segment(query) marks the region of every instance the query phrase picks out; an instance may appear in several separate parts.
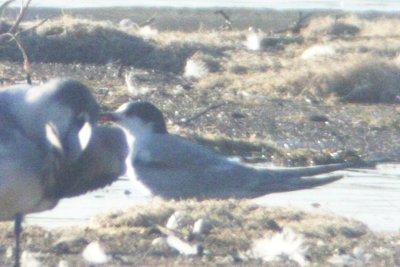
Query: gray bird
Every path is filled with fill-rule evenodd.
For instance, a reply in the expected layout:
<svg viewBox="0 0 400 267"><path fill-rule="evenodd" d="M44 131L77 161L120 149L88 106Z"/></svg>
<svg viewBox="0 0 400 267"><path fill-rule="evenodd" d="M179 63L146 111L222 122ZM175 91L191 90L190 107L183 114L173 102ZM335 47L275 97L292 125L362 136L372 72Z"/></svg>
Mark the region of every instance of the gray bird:
<svg viewBox="0 0 400 267"><path fill-rule="evenodd" d="M58 173L57 179L63 183L57 189L52 191L50 197L58 199L72 197L100 188L110 184L115 181L126 172L126 166L125 161L128 156L128 145L125 134L119 127L103 126L97 126L87 148L82 154L78 161L71 164L60 169Z"/></svg>
<svg viewBox="0 0 400 267"><path fill-rule="evenodd" d="M350 163L326 165L311 167L284 169L257 169L234 162L204 147L190 142L179 136L168 134L163 115L159 109L147 101L137 103L124 103L116 112L104 115L105 120L113 121L123 128L130 143L130 152L129 161L133 167L136 178L154 194L167 199L179 199L194 198L198 199L217 198L252 198L275 192L291 191L309 188L330 183L343 177L339 175L331 175L321 178L306 177L330 172L343 169L355 165Z"/></svg>
<svg viewBox="0 0 400 267"><path fill-rule="evenodd" d="M55 206L60 198L55 192L69 183L62 179L60 172L77 162L84 152L89 144L93 133L93 125L97 121L99 108L97 103L87 87L77 81L69 80L55 80L40 86L23 85L6 88L0 91L0 181L0 220L10 220L15 219L16 245L16 266L19 266L19 238L21 230L21 221L24 214L46 210Z"/></svg>
<svg viewBox="0 0 400 267"><path fill-rule="evenodd" d="M27 85L20 85L6 88L1 91L0 96L0 105L11 115L22 132L31 139L38 143L43 144L47 142L46 138L45 127L46 124L51 124L59 136L63 147L66 160L73 161L77 159L84 150L90 139L93 124L97 121L99 113L99 107L95 99L87 87L80 82L68 79L54 79L42 85L35 86Z"/></svg>

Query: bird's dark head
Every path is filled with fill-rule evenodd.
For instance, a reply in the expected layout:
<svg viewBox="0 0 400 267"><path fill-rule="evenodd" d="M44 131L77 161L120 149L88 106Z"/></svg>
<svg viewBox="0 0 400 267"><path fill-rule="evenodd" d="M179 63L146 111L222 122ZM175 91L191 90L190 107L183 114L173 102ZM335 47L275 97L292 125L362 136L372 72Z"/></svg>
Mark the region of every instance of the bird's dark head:
<svg viewBox="0 0 400 267"><path fill-rule="evenodd" d="M79 119L79 117L87 116L87 119L92 123L96 122L98 118L100 109L98 104L88 87L81 83L77 81L69 79L60 79L54 83L56 83L54 87L58 89L54 92L53 99L54 101L72 110L76 117Z"/></svg>
<svg viewBox="0 0 400 267"><path fill-rule="evenodd" d="M73 160L77 159L87 147L92 136L93 125L97 122L99 115L99 105L90 91L88 87L78 81L67 79L58 79L51 81L43 87L48 89L49 97L46 103L48 103L47 108L49 114L50 112L49 121L55 125L59 133L63 147L65 150L68 159Z"/></svg>
<svg viewBox="0 0 400 267"><path fill-rule="evenodd" d="M162 113L157 107L152 104L148 102L129 102L122 105L118 108L116 112L112 113L105 114L101 117L103 121L112 121L116 123L124 128L130 132L135 136L146 133L151 133L164 134L168 133L165 122L164 117Z"/></svg>

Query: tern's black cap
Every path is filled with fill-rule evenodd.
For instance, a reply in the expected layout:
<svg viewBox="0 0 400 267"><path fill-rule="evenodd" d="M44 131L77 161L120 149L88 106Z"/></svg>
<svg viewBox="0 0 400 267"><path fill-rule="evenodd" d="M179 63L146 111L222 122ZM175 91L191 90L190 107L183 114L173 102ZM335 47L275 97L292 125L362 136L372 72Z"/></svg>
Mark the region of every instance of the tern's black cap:
<svg viewBox="0 0 400 267"><path fill-rule="evenodd" d="M153 129L155 133L159 133L163 134L168 132L166 126L163 114L162 113L156 106L148 102L139 102L135 103L131 103L129 104L124 112L125 116L130 117L136 116L143 120L144 122L153 124Z"/></svg>

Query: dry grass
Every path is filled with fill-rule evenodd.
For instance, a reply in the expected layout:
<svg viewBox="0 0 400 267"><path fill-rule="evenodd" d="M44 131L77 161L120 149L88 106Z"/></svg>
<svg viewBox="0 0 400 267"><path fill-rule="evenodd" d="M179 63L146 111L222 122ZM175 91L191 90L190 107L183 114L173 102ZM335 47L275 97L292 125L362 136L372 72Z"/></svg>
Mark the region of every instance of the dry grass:
<svg viewBox="0 0 400 267"><path fill-rule="evenodd" d="M106 235L116 231L139 235L140 244L147 246L142 250L149 257L164 257L176 262L176 251L158 249L150 244L157 235L157 229L166 224L171 215L178 211L183 217L177 229L177 235L184 240L189 237L194 223L200 219L204 219L208 224L210 230L202 235L198 241L191 242L202 246L204 253L201 262L214 265L223 260L243 261L255 265L263 263L249 252L255 240L262 238L268 239L285 229L291 229L301 236L305 257L315 264L323 264L335 254L347 254L355 257L355 261L362 264L367 264L360 258L354 256L353 252L355 248L371 256L367 263L384 264L392 264L395 260L395 251L390 243L391 239L384 236L374 234L365 226L357 222L316 212L312 213L307 213L289 208L279 208L262 207L247 201L237 201L233 200L219 201L214 200L199 202L190 200L178 202L155 202L150 206L133 208L127 211L114 213L97 219L91 226L99 233ZM383 258L380 251L384 248L387 254ZM283 258L277 262L287 263L287 259ZM194 265L199 261L194 260Z"/></svg>
<svg viewBox="0 0 400 267"><path fill-rule="evenodd" d="M23 245L26 251L39 253L38 259L45 265L57 266L61 259L75 266L80 266L84 263L81 253L87 244L95 240L100 241L111 260L107 266L152 266L156 265L169 266L175 265L194 266L202 265L213 266L229 266L235 263L248 266L282 266L304 264L321 266L333 261L334 257L345 260L349 258L355 265L393 266L399 262L395 257L400 245L396 241L397 236L372 233L365 225L354 221L316 212L308 213L290 208L275 208L259 206L251 202L230 200L222 201L207 201L199 202L190 200L178 202L162 202L154 201L150 205L134 207L128 210L114 212L97 218L85 229L61 229L49 232L36 227L30 227L25 230ZM154 245L154 240L166 236L176 236L188 244L202 248L198 255L184 256L171 247L163 245ZM12 228L10 224L1 224L0 237L2 241L1 264L9 263L13 260L6 257L6 247L12 244ZM203 219L207 226L206 230L195 238L191 235L193 225L198 219ZM178 228L171 230L164 228L168 220L175 212L179 212L182 219L178 221ZM260 257L264 254L270 255L266 263ZM256 242L260 248L257 252L253 250ZM271 248L266 251L262 250L263 246ZM275 254L270 251L273 246ZM286 236L289 231L292 236Z"/></svg>
<svg viewBox="0 0 400 267"><path fill-rule="evenodd" d="M187 54L187 51L180 51L173 48L167 48L163 49L155 46L138 35L126 33L122 31L109 22L96 22L88 20L77 19L67 16L63 16L58 19L47 22L41 27L37 28L34 32L27 34L23 34L21 39L32 62L46 62L69 63L73 62L103 64L119 61L121 64L130 65L141 68L154 69L173 72L178 72L182 71ZM1 58L3 60L20 60L18 50L12 44L2 47L3 52Z"/></svg>
<svg viewBox="0 0 400 267"><path fill-rule="evenodd" d="M312 19L309 24L306 28L302 30L302 35L307 38L317 38L315 39L323 38L328 35L329 36L334 36L349 35L351 36L358 35L361 30L364 26L365 21L354 15L342 17L337 19L333 16L322 16Z"/></svg>
<svg viewBox="0 0 400 267"><path fill-rule="evenodd" d="M278 84L278 89L282 92L288 92L291 96L306 95L313 95L320 98L328 98L334 96L345 102L354 102L375 103L384 102L386 103L397 102L396 96L400 95L400 89L398 85L400 81L400 70L392 61L386 60L371 56L361 57L358 55L350 55L340 60L331 60L330 65L321 64L317 62L311 63L311 67L307 64L303 65L303 71L284 70L281 74L282 76L281 80Z"/></svg>
<svg viewBox="0 0 400 267"><path fill-rule="evenodd" d="M263 51L248 51L244 44L246 37L246 31L210 31L201 30L192 32L164 31L154 35L148 40L143 39L136 28L122 30L112 23L78 19L67 16L48 22L32 33L24 35L22 39L32 61L51 62L77 62L102 64L118 61L125 65L148 69L154 69L166 72L173 72L183 75L187 64L202 71L199 75L189 73L188 77L194 75L196 79L195 87L200 90L213 88L221 92L222 96L228 99L246 98L253 99L292 97L309 97L323 99L337 99L342 101L375 103L380 102L398 102L399 90L396 85L399 81L399 67L394 59L400 49L400 42L396 39L398 19L381 18L368 20L352 15L339 18L336 23L333 16L320 16L312 19L308 27L303 30L300 37L267 37L289 40L304 40L300 42L284 42L279 44L280 50L275 46ZM339 24L346 24L358 27L360 31L358 35L332 38L327 38L333 27ZM310 58L302 58L302 54L308 48L322 41L332 52L329 57L322 55L317 55ZM19 60L20 55L14 46L3 48L2 59Z"/></svg>

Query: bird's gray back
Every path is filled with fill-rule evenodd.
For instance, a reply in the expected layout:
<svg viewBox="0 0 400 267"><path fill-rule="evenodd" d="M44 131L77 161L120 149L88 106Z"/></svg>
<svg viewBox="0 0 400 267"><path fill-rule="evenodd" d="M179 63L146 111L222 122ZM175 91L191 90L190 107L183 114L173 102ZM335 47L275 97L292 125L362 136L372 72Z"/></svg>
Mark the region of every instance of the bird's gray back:
<svg viewBox="0 0 400 267"><path fill-rule="evenodd" d="M252 185L257 173L253 170L236 163L232 162L208 149L177 136L169 135L154 135L154 137L147 140L142 146L137 148L137 152L136 156L133 160L133 165L138 179L146 185L155 194L163 197L176 199L193 198L201 199L206 198L223 198L234 197L249 189Z"/></svg>

